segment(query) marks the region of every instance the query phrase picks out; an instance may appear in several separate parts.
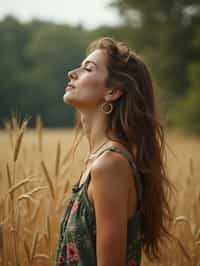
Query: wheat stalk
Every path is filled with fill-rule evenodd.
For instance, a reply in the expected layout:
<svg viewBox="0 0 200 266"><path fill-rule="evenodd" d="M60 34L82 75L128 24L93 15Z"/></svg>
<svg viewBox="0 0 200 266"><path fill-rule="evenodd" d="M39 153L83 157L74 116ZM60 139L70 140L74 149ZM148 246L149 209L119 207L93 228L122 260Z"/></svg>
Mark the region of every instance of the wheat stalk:
<svg viewBox="0 0 200 266"><path fill-rule="evenodd" d="M64 193L67 193L68 192L69 184L70 186L70 182L71 181L67 180L64 186Z"/></svg>
<svg viewBox="0 0 200 266"><path fill-rule="evenodd" d="M1 260L3 266L4 264L5 259L4 256L4 245L3 234L2 225L0 225L0 248L1 254L0 252L1 256Z"/></svg>
<svg viewBox="0 0 200 266"><path fill-rule="evenodd" d="M19 262L18 264L19 260L18 262L18 257L17 242L17 236L15 226L16 228L15 224L14 215L12 217L12 228L11 226L10 231L13 235L14 248L13 251L14 251L13 253L14 265L17 266L18 266Z"/></svg>
<svg viewBox="0 0 200 266"><path fill-rule="evenodd" d="M195 238L196 240L200 240L200 227L196 233Z"/></svg>
<svg viewBox="0 0 200 266"><path fill-rule="evenodd" d="M179 216L175 218L175 223L174 221L175 225L180 222L187 222L185 223L189 224L188 218L185 216Z"/></svg>
<svg viewBox="0 0 200 266"><path fill-rule="evenodd" d="M44 189L48 188L45 186L41 187L40 185L39 187L35 188L31 191L23 194L18 197L17 200L18 201L22 200L23 199L27 199L33 202L35 202L35 201L32 197L33 194L43 189Z"/></svg>
<svg viewBox="0 0 200 266"><path fill-rule="evenodd" d="M39 211L41 206L40 202L39 202L34 211L31 217L31 221L35 221L36 219L36 217Z"/></svg>
<svg viewBox="0 0 200 266"><path fill-rule="evenodd" d="M9 190L12 186L12 182L11 178L10 169L8 163L6 164L6 168L8 179L8 184Z"/></svg>
<svg viewBox="0 0 200 266"><path fill-rule="evenodd" d="M16 218L16 222L15 231L18 232L19 232L20 222L20 214L19 209L17 209Z"/></svg>
<svg viewBox="0 0 200 266"><path fill-rule="evenodd" d="M22 194L24 195L20 195L17 199L17 202L19 202L19 201L24 199L29 200L33 202L35 202L33 198L29 195L27 194Z"/></svg>
<svg viewBox="0 0 200 266"><path fill-rule="evenodd" d="M33 260L34 254L35 256L37 241L38 241L39 233L40 232L36 232L34 235L32 244L31 253L30 258L31 256L31 260Z"/></svg>
<svg viewBox="0 0 200 266"><path fill-rule="evenodd" d="M60 142L58 142L57 147L56 157L55 170L55 176L58 177L59 175L60 160L61 154L61 147Z"/></svg>
<svg viewBox="0 0 200 266"><path fill-rule="evenodd" d="M43 141L42 143L43 136L42 132L43 126L42 120L40 115L37 115L36 118L36 128L38 135L38 148L39 152L42 152L43 148Z"/></svg>
<svg viewBox="0 0 200 266"><path fill-rule="evenodd" d="M70 172L70 169L71 165L70 165L68 166L67 166L63 169L61 174L61 178L63 178L68 174L66 173Z"/></svg>
<svg viewBox="0 0 200 266"><path fill-rule="evenodd" d="M19 130L19 125L17 116L14 114L11 116L11 122L13 130L16 132Z"/></svg>
<svg viewBox="0 0 200 266"><path fill-rule="evenodd" d="M189 162L190 176L193 177L194 175L194 165L193 160L194 159L190 158Z"/></svg>
<svg viewBox="0 0 200 266"><path fill-rule="evenodd" d="M191 262L191 257L188 252L187 252L185 248L179 239L176 239L176 241L182 252L182 253L187 260Z"/></svg>
<svg viewBox="0 0 200 266"><path fill-rule="evenodd" d="M24 247L28 262L29 262L30 265L31 263L31 257L28 245L25 239L23 242L24 243Z"/></svg>
<svg viewBox="0 0 200 266"><path fill-rule="evenodd" d="M41 160L41 165L45 175L47 182L49 186L52 198L55 199L55 196L53 184L49 174L46 166L44 162L42 161Z"/></svg>
<svg viewBox="0 0 200 266"><path fill-rule="evenodd" d="M49 242L51 239L51 231L50 222L50 218L48 214L47 217L47 234Z"/></svg>
<svg viewBox="0 0 200 266"><path fill-rule="evenodd" d="M13 161L16 162L18 157L21 145L22 140L24 133L25 130L28 124L29 120L24 120L18 134L15 144L13 156Z"/></svg>
<svg viewBox="0 0 200 266"><path fill-rule="evenodd" d="M31 177L26 177L28 178L24 179L11 187L8 191L9 194L15 193L13 192L15 191L21 187L25 184L31 181Z"/></svg>
<svg viewBox="0 0 200 266"><path fill-rule="evenodd" d="M39 259L45 259L50 260L51 259L50 256L43 254L38 254L33 257L34 260Z"/></svg>

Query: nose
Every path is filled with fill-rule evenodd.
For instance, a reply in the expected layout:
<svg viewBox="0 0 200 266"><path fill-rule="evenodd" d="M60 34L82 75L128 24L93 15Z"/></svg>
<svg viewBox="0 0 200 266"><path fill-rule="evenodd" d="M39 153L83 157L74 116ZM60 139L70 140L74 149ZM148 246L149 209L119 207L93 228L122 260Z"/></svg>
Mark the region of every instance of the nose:
<svg viewBox="0 0 200 266"><path fill-rule="evenodd" d="M76 69L69 71L68 74L68 78L71 79L77 79L77 73Z"/></svg>

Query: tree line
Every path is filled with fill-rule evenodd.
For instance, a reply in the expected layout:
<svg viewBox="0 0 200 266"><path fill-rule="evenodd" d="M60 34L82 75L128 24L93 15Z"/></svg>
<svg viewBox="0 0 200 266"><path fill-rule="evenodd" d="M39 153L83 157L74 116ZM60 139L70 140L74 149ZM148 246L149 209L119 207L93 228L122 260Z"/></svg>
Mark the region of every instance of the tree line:
<svg viewBox="0 0 200 266"><path fill-rule="evenodd" d="M14 112L18 112L23 115L27 114L31 116L30 125L33 126L36 115L40 114L46 127L73 127L75 118L75 113L73 108L63 103L62 99L67 80L66 73L71 69L78 66L84 58L87 45L93 40L99 37L106 36L112 37L118 40L127 42L137 53L141 54L151 70L156 88L156 95L158 99L159 109L167 126L179 127L192 133L200 134L200 83L199 79L200 73L200 4L195 0L190 1L176 0L164 1L114 0L111 7L117 9L123 19L122 26L101 26L94 30L86 30L81 26L59 25L51 22L41 21L36 19L27 23L22 23L12 16L8 16L0 21L0 94L1 99L0 110L0 122L2 127L4 119Z"/></svg>

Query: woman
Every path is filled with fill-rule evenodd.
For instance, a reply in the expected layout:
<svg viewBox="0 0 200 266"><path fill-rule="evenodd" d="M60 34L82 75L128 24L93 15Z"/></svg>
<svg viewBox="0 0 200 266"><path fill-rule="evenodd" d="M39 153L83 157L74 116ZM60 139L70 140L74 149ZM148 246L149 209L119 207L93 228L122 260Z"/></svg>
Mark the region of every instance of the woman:
<svg viewBox="0 0 200 266"><path fill-rule="evenodd" d="M164 132L156 117L154 91L149 71L141 58L128 48L125 44L106 37L96 40L89 46L87 56L80 66L68 73L69 81L64 98L64 102L75 107L79 115L80 119L77 123L83 130L89 142L89 155L85 162L85 170L78 181L74 186L66 208L60 229L60 236L57 249L57 265L110 266L141 265L141 254L142 248L150 260L159 259L162 243L165 238L170 236L166 225L171 219L171 213L167 197L167 193L171 187L164 168Z"/></svg>

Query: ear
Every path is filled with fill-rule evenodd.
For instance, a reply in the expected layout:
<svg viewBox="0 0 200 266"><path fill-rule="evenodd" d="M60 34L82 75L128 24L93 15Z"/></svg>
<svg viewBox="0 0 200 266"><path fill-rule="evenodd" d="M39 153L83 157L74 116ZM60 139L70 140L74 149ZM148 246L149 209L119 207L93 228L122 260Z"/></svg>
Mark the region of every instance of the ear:
<svg viewBox="0 0 200 266"><path fill-rule="evenodd" d="M120 89L118 88L114 88L116 89L108 89L106 94L105 96L105 100L108 101L114 101L118 99L122 96L124 92Z"/></svg>

